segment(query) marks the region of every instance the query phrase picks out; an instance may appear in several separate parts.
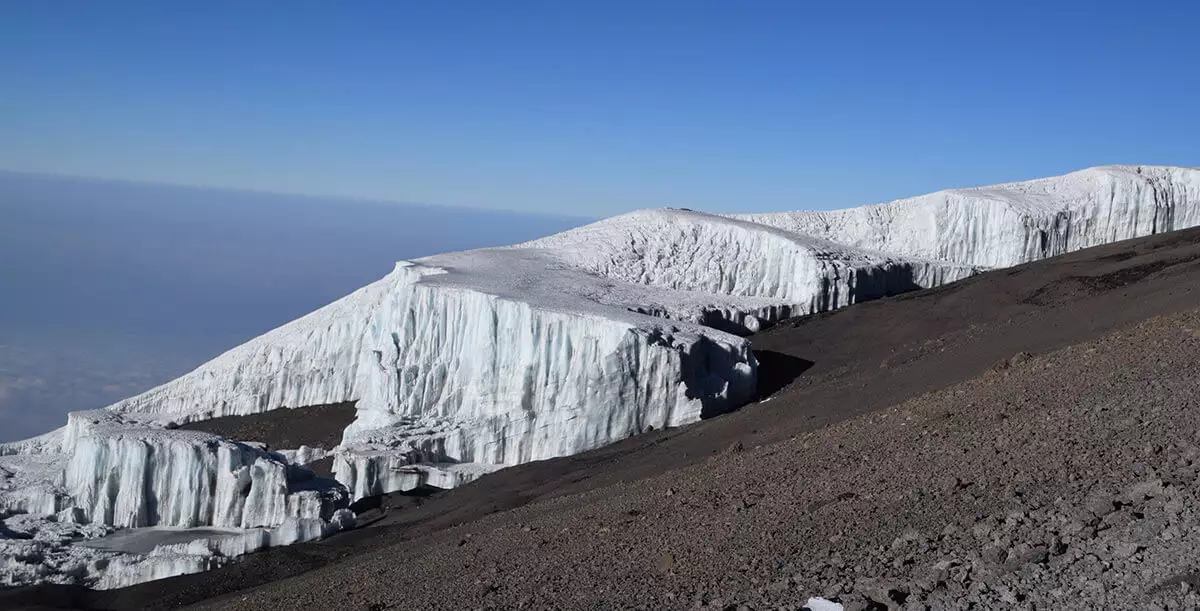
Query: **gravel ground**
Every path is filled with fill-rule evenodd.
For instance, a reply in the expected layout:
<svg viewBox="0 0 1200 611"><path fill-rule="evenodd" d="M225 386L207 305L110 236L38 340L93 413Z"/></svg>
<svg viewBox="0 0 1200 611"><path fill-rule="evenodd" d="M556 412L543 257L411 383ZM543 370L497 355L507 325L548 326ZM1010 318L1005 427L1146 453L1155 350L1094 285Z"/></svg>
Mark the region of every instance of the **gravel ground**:
<svg viewBox="0 0 1200 611"><path fill-rule="evenodd" d="M584 454L506 469L459 489L422 498L397 495L382 498L374 525L319 542L254 554L229 568L101 593L50 587L0 594L0 606L171 608L197 601L215 608L732 608L797 608L813 594L836 598L851 608L1200 608L1192 589L1200 563L1200 521L1191 483L1200 467L1200 422L1192 413L1200 324L1200 230L1190 230L1096 248L923 291L788 322L753 338L764 363L766 401L693 426L651 433ZM302 435L332 434L316 419Z"/></svg>
<svg viewBox="0 0 1200 611"><path fill-rule="evenodd" d="M181 429L204 431L240 441L255 441L267 444L269 450L297 449L303 445L319 448L330 449L341 443L342 431L354 420L355 410L353 402L277 410L248 416L229 416L180 425Z"/></svg>
<svg viewBox="0 0 1200 611"><path fill-rule="evenodd" d="M435 608L800 608L811 594L840 599L849 608L1197 608L1200 598L1192 590L1200 560L1200 499L1194 483L1200 470L1200 379L1191 372L1200 358L1200 310L1150 320L1103 338L1041 356L1016 354L982 377L792 439L752 449L736 444L701 464L628 484L553 499L497 514L420 541L391 546L246 593L212 601L211 608L240 609L323 607L388 609Z"/></svg>

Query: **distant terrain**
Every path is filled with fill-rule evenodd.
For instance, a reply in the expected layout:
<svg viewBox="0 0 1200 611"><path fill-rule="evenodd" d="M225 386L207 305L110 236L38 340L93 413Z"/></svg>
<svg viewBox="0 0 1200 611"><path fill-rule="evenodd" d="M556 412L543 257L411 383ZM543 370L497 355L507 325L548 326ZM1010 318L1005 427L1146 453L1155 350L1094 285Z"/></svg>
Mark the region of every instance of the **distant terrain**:
<svg viewBox="0 0 1200 611"><path fill-rule="evenodd" d="M0 442L28 437L62 425L66 412L101 407L172 379L227 349L338 298L390 271L395 260L532 239L582 224L586 219L497 211L474 210L13 173L0 171L0 345Z"/></svg>

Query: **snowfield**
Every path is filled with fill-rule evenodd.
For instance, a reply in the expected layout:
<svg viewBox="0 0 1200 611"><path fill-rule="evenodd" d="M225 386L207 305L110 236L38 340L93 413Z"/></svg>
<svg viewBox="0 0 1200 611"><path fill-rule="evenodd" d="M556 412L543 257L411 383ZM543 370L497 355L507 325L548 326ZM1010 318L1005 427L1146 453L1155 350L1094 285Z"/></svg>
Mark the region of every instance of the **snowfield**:
<svg viewBox="0 0 1200 611"><path fill-rule="evenodd" d="M65 582L111 587L214 566L228 557L265 546L319 538L351 524L350 499L425 485L452 488L503 466L581 452L654 428L681 426L755 400L757 363L745 336L786 317L823 311L891 294L953 282L985 269L1014 265L1094 245L1200 224L1200 169L1113 165L1036 181L958 190L848 210L721 216L673 208L634 212L520 245L438 255L396 264L392 273L334 303L243 344L167 384L98 411L72 413L65 428L25 442L0 445L0 509L11 515L0 535L0 579L8 583ZM292 448L270 453L247 443L169 427L203 419L357 400L357 418L332 451L336 482L315 477L300 464L326 453ZM117 527L229 528L232 532L136 554L75 545ZM88 527L52 528L37 551L15 552L34 517L46 524L80 523Z"/></svg>

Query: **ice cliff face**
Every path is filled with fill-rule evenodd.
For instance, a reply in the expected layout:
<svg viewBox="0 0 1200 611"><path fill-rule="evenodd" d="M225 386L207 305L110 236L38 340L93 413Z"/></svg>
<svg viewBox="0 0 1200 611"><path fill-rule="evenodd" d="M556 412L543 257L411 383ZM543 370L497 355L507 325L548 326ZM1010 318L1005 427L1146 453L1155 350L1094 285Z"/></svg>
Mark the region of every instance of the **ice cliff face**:
<svg viewBox="0 0 1200 611"><path fill-rule="evenodd" d="M331 479L316 478L312 472L289 462L285 456L206 433L167 429L152 420L142 421L107 409L72 413L66 426L38 443L15 446L35 453L10 453L0 457L0 584L14 585L39 582L76 583L97 587L119 587L141 581L214 568L245 552L319 538L353 525L346 488ZM185 547L165 545L138 554L96 550L87 541L108 535L115 528L153 527L225 529L217 537L198 537Z"/></svg>
<svg viewBox="0 0 1200 611"><path fill-rule="evenodd" d="M1055 178L972 189L958 189L886 204L836 211L724 216L670 209L635 212L516 246L446 254L398 263L389 275L315 312L235 348L176 380L97 412L73 414L65 429L19 444L0 445L0 508L49 515L69 509L102 526L188 526L294 528L302 539L333 524L344 493L302 482L289 459L315 456L309 449L278 455L209 435L168 430L171 424L292 407L357 401L358 415L333 454L334 472L353 498L422 486L452 487L503 466L584 451L649 429L686 424L754 400L757 364L744 336L784 317L823 311L890 294L944 284L986 268L1012 265L1088 246L1200 224L1200 171L1178 167L1101 167Z"/></svg>
<svg viewBox="0 0 1200 611"><path fill-rule="evenodd" d="M884 204L835 211L809 211L740 215L736 218L858 247L878 249L893 254L988 267L1006 267L1100 244L1200 225L1200 169L1147 166L1104 166L1044 179L967 189L954 189Z"/></svg>
<svg viewBox="0 0 1200 611"><path fill-rule="evenodd" d="M63 453L69 457L64 473L64 487L73 505L80 508L87 522L121 527L162 526L191 527L204 526L246 528L279 526L290 518L329 520L337 510L347 505L345 490L331 482L325 486L313 485L314 475L253 447L197 431L166 430L132 421L110 410L71 413L63 441Z"/></svg>
<svg viewBox="0 0 1200 611"><path fill-rule="evenodd" d="M756 224L685 210L659 210L634 213L519 246L447 254L398 264L391 274L338 302L232 350L178 380L108 408L177 422L313 404L357 400L358 417L346 432L335 466L340 479L357 495L443 482L460 482L497 467L580 452L653 428L677 426L745 404L755 396L756 363L743 334L785 316L824 310L883 295L951 281L973 273L971 266L893 257Z"/></svg>

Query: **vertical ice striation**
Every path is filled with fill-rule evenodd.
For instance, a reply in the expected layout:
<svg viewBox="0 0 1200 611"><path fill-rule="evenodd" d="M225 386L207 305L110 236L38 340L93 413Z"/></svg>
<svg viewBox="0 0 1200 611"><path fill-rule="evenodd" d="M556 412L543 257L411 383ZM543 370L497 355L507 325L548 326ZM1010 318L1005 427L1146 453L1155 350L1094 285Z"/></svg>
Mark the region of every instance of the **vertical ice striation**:
<svg viewBox="0 0 1200 611"><path fill-rule="evenodd" d="M201 526L244 528L279 526L289 519L330 519L336 510L347 505L344 490L332 484L323 489L299 485L313 477L310 471L297 469L256 448L202 432L170 430L143 425L106 410L70 413L62 451L69 457L64 473L64 488L89 522L121 527L160 526L196 527Z"/></svg>
<svg viewBox="0 0 1200 611"><path fill-rule="evenodd" d="M841 210L732 215L739 219L834 241L851 246L879 250L905 257L915 257L988 267L1005 267L1102 244L1200 225L1200 169L1153 166L1104 166L1051 178L968 189L954 189L883 204Z"/></svg>
<svg viewBox="0 0 1200 611"><path fill-rule="evenodd" d="M716 296L765 300L773 308L787 306L789 315L806 314L841 307L859 301L960 279L976 271L972 267L914 258L902 259L867 248L849 248L829 240L786 231L775 227L685 210L666 209L634 212L520 245L528 248L551 249L572 265L612 280L708 295L711 304ZM771 313L759 316L772 323ZM721 311L711 306L706 311Z"/></svg>
<svg viewBox="0 0 1200 611"><path fill-rule="evenodd" d="M153 420L142 420L107 409L70 413L67 426L55 433L56 450L48 437L33 445L17 445L27 452L0 456L0 584L69 583L105 588L213 568L235 556L267 547L317 539L353 525L346 488L332 479L319 478L306 468L287 463L285 456L202 432L167 429ZM132 553L93 547L88 540L108 534L113 527L134 529L123 533L170 528L217 533L197 538L187 546L157 546L153 551Z"/></svg>

